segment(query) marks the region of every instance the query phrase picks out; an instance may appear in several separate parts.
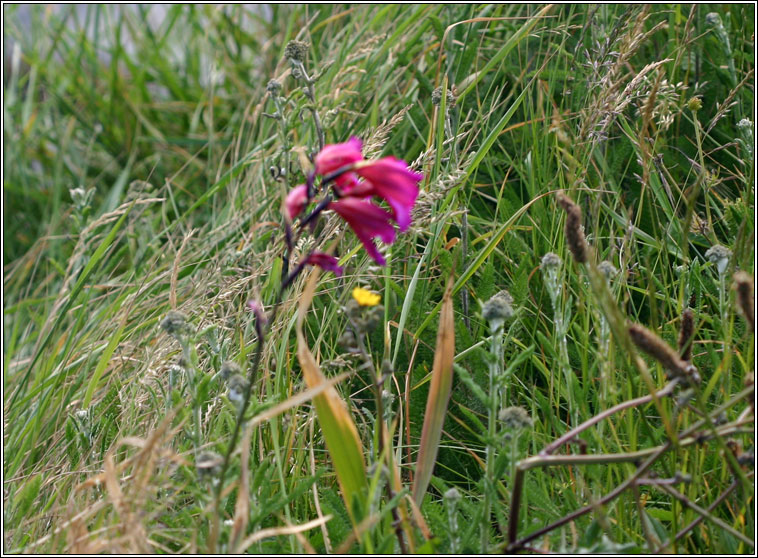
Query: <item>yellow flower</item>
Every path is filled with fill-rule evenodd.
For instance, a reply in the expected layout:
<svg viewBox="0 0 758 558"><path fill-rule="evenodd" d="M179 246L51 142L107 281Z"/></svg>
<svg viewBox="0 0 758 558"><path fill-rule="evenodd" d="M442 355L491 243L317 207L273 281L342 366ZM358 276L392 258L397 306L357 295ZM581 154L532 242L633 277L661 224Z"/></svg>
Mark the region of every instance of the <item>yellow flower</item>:
<svg viewBox="0 0 758 558"><path fill-rule="evenodd" d="M375 306L381 302L381 296L366 289L360 287L356 287L352 292L353 298L362 306Z"/></svg>

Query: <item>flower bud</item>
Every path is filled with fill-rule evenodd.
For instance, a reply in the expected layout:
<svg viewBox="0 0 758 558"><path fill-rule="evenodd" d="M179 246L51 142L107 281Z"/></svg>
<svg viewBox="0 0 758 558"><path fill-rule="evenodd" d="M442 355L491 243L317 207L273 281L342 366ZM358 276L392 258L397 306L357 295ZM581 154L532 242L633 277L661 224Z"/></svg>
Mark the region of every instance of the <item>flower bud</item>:
<svg viewBox="0 0 758 558"><path fill-rule="evenodd" d="M241 368L236 362L232 361L225 361L222 365L218 375L225 381L228 381L232 376L237 375L241 376L242 372Z"/></svg>
<svg viewBox="0 0 758 558"><path fill-rule="evenodd" d="M203 477L207 476L214 477L220 474L223 462L223 458L215 452L211 451L202 451L197 456L195 462L196 468L200 476Z"/></svg>
<svg viewBox="0 0 758 558"><path fill-rule="evenodd" d="M502 290L487 301L482 308L482 316L490 325L491 330L495 331L501 327L505 321L509 320L515 314L512 306L513 300L512 296L506 290Z"/></svg>
<svg viewBox="0 0 758 558"><path fill-rule="evenodd" d="M282 83L275 79L271 79L267 84L266 89L269 94L273 96L277 96L280 92L282 88Z"/></svg>
<svg viewBox="0 0 758 558"><path fill-rule="evenodd" d="M436 88L432 91L431 98L433 106L440 106L442 97L442 86ZM455 98L451 90L447 88L446 93L446 107L448 108L454 106L455 102Z"/></svg>
<svg viewBox="0 0 758 558"><path fill-rule="evenodd" d="M187 323L187 316L180 312L172 310L168 312L164 318L160 323L160 327L167 333L175 337L183 335L190 332L191 328Z"/></svg>
<svg viewBox="0 0 758 558"><path fill-rule="evenodd" d="M699 111L702 107L702 100L698 97L694 96L696 97L692 97L688 102L688 105L687 105L690 110L694 112Z"/></svg>
<svg viewBox="0 0 758 558"><path fill-rule="evenodd" d="M725 271L732 254L731 250L721 245L716 244L706 251L705 256L708 261L715 265L716 265L719 275L722 275Z"/></svg>

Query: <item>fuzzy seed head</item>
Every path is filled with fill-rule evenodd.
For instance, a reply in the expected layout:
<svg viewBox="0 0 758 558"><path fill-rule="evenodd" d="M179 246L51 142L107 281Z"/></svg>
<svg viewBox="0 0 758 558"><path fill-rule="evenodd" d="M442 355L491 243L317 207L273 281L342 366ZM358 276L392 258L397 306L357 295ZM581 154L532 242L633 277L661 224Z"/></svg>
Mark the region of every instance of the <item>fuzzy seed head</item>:
<svg viewBox="0 0 758 558"><path fill-rule="evenodd" d="M606 260L599 263L598 265L598 269L605 277L609 281L613 279L618 273L618 271L612 263Z"/></svg>
<svg viewBox="0 0 758 558"><path fill-rule="evenodd" d="M441 104L442 96L442 88L441 86L434 89L431 95L432 104L435 106L439 106ZM448 108L454 106L455 102L455 98L451 90L447 88L446 95L446 107Z"/></svg>
<svg viewBox="0 0 758 558"><path fill-rule="evenodd" d="M235 405L239 406L244 402L245 394L250 383L245 378L238 374L235 374L229 380L229 388L228 397Z"/></svg>
<svg viewBox="0 0 758 558"><path fill-rule="evenodd" d="M292 61L303 63L306 59L308 52L308 45L302 41L292 40L285 46L284 56Z"/></svg>
<svg viewBox="0 0 758 558"><path fill-rule="evenodd" d="M220 474L223 462L223 458L218 453L211 451L202 451L197 456L195 462L197 470L200 476L207 476L214 477Z"/></svg>
<svg viewBox="0 0 758 558"><path fill-rule="evenodd" d="M553 269L557 270L561 266L562 262L561 258L556 254L552 252L548 252L542 257L540 267L542 271L553 270Z"/></svg>
<svg viewBox="0 0 758 558"><path fill-rule="evenodd" d="M461 495L459 491L454 487L452 487L444 493L443 497L446 501L451 502L457 502L461 500Z"/></svg>
<svg viewBox="0 0 758 558"><path fill-rule="evenodd" d="M513 302L513 298L507 290L502 290L487 301L482 308L482 317L489 323L492 330L496 330L506 321L510 319L514 315Z"/></svg>
<svg viewBox="0 0 758 558"><path fill-rule="evenodd" d="M504 424L505 428L514 431L524 430L532 427L533 421L528 412L523 407L517 406L512 406L500 410L498 417Z"/></svg>
<svg viewBox="0 0 758 558"><path fill-rule="evenodd" d="M236 362L232 361L225 361L222 365L219 374L224 381L228 381L232 376L236 375L241 376L242 372L241 368Z"/></svg>
<svg viewBox="0 0 758 558"><path fill-rule="evenodd" d="M708 249L705 254L706 259L713 264L716 265L719 275L724 273L731 257L732 253L728 248L717 244Z"/></svg>
<svg viewBox="0 0 758 558"><path fill-rule="evenodd" d="M723 24L719 14L715 12L711 12L705 15L705 20L706 24L716 27L719 26L723 26Z"/></svg>
<svg viewBox="0 0 758 558"><path fill-rule="evenodd" d="M278 95L282 89L282 83L275 79L271 79L268 83L266 88L267 92L273 96Z"/></svg>
<svg viewBox="0 0 758 558"><path fill-rule="evenodd" d="M167 333L170 335L175 336L183 335L189 331L189 327L187 323L187 316L180 312L172 310L168 312L164 318L160 323L160 327Z"/></svg>

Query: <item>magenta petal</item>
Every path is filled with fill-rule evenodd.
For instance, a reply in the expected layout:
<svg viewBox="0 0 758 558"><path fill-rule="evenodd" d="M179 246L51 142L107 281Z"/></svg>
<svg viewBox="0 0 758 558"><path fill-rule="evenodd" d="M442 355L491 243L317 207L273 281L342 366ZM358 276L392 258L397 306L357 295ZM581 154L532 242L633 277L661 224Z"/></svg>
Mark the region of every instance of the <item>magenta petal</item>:
<svg viewBox="0 0 758 558"><path fill-rule="evenodd" d="M359 161L363 159L362 150L362 143L360 139L356 137L351 137L348 141L343 143L326 145L315 157L315 171L317 174L326 175L350 164ZM347 187L348 183L343 185Z"/></svg>
<svg viewBox="0 0 758 558"><path fill-rule="evenodd" d="M386 243L392 243L395 239L395 230L391 223L392 215L368 201L347 197L329 204L329 208L335 211L348 223L373 259L382 265L386 263L373 242L372 238L379 238Z"/></svg>
<svg viewBox="0 0 758 558"><path fill-rule="evenodd" d="M312 252L306 260L306 264L315 265L326 271L332 271L338 276L342 276L343 270L340 266L339 267L337 258L322 252Z"/></svg>
<svg viewBox="0 0 758 558"><path fill-rule="evenodd" d="M391 157L388 157L361 165L354 171L370 183L374 194L387 201L393 211L395 218L402 232L407 229L411 221L411 212L419 193L418 183L423 179L423 175L410 170L404 161Z"/></svg>
<svg viewBox="0 0 758 558"><path fill-rule="evenodd" d="M307 203L307 189L306 185L298 185L291 190L286 197L284 204L286 212L290 219L291 220L301 213Z"/></svg>

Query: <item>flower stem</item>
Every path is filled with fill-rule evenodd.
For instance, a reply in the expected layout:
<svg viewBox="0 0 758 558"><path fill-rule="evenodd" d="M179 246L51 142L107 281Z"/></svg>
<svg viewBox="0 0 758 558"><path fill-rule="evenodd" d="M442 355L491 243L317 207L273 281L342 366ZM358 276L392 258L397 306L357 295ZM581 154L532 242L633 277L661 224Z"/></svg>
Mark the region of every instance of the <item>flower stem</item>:
<svg viewBox="0 0 758 558"><path fill-rule="evenodd" d="M238 415L230 441L225 454L222 466L215 489L214 498L214 516L211 534L209 538L209 552L214 554L219 532L220 514L219 510L225 475L229 467L230 460L236 446L244 419L250 400L255 377L260 366L266 335L275 321L282 301L284 289L280 289L278 296L267 322L261 329L264 335L259 336L243 402L239 409Z"/></svg>
<svg viewBox="0 0 758 558"><path fill-rule="evenodd" d="M504 323L500 322L492 332L490 354L491 352L491 360L489 364L489 392L488 425L485 464L484 494L483 517L481 527L481 543L480 552L486 553L489 543L490 519L492 500L492 494L495 484L494 473L495 451L496 423L498 408L500 401L498 381L502 379L503 341L502 336Z"/></svg>
<svg viewBox="0 0 758 558"><path fill-rule="evenodd" d="M311 105L309 108L313 115L316 130L319 144L319 151L323 150L325 143L325 137L320 119L315 102L315 90L313 86L314 82L308 75L302 62L296 61L295 63L300 71L306 84L305 95L311 101Z"/></svg>

